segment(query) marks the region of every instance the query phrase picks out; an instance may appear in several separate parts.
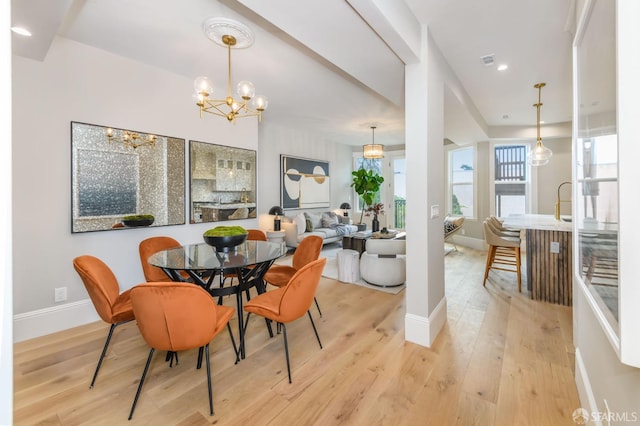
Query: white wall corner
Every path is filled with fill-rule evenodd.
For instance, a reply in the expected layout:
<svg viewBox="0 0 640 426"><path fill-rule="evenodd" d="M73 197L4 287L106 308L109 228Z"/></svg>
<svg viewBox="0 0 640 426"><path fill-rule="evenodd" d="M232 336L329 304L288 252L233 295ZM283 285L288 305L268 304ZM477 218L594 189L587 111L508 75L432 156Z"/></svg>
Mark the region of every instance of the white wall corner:
<svg viewBox="0 0 640 426"><path fill-rule="evenodd" d="M13 328L14 343L42 336L100 320L90 299L86 299L80 301L24 313L13 316L14 330Z"/></svg>
<svg viewBox="0 0 640 426"><path fill-rule="evenodd" d="M599 412L587 372L585 365L582 358L580 348L575 348L575 380L580 401L581 407L585 409L590 413L595 413ZM596 425L602 425L602 422L596 422Z"/></svg>
<svg viewBox="0 0 640 426"><path fill-rule="evenodd" d="M446 298L442 298L439 303L429 316L428 318L408 313L405 316L405 340L430 348L440 331L443 327L447 317Z"/></svg>

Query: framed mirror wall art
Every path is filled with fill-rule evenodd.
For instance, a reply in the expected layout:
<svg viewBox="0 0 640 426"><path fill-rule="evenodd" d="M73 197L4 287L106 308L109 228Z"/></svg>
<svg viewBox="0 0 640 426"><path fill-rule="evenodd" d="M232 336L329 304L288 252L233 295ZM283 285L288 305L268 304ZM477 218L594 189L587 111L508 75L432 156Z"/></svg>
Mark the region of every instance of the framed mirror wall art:
<svg viewBox="0 0 640 426"><path fill-rule="evenodd" d="M246 219L256 217L256 191L257 185L256 162L257 158L256 151L196 141L191 140L190 145L190 186L191 194L190 223L196 223Z"/></svg>
<svg viewBox="0 0 640 426"><path fill-rule="evenodd" d="M185 140L177 138L77 122L71 122L72 170L71 176L72 206L71 225L72 233L109 230L145 226L165 226L185 223L185 182L184 178Z"/></svg>

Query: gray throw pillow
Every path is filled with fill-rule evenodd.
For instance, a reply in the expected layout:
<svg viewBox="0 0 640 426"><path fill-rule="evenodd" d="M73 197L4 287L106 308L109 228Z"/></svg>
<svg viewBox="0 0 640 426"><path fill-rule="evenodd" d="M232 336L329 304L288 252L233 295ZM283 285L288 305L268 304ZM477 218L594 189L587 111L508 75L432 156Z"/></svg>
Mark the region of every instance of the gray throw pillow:
<svg viewBox="0 0 640 426"><path fill-rule="evenodd" d="M322 224L323 228L331 228L338 224L339 224L339 220L335 212L324 212L322 215Z"/></svg>

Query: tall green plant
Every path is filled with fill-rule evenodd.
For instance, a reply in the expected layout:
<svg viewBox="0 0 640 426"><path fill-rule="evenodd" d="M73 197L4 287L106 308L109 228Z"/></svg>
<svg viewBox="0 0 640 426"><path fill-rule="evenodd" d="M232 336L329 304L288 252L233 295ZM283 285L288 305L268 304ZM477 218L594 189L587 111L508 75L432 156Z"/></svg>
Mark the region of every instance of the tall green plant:
<svg viewBox="0 0 640 426"><path fill-rule="evenodd" d="M376 195L379 191L382 183L384 182L384 178L373 171L362 168L352 172L353 178L351 185L364 202L363 209L362 209L360 222L362 223L363 214L367 206L372 206Z"/></svg>

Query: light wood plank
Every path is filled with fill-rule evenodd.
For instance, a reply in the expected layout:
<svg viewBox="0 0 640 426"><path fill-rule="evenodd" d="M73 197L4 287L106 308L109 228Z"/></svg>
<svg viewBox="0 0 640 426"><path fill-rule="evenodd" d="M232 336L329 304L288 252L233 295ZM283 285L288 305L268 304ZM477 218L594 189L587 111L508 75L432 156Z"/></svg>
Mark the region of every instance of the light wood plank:
<svg viewBox="0 0 640 426"><path fill-rule="evenodd" d="M532 300L526 289L519 295L515 275L492 270L486 287L482 287L485 253L462 247L445 257L445 272L448 321L431 349L404 341L405 294L388 294L323 278L317 296L323 310L323 319L311 308L324 348L319 348L307 317L288 325L293 382L288 384L282 335L269 339L263 319L252 317L247 330L247 358L236 365L228 335L222 333L210 345L215 416L209 416L205 372L195 368L197 350L180 353L180 364L169 369L162 353L156 353L132 422L126 420L149 349L132 322L117 329L94 389L88 387L109 327L98 322L14 345L14 421L16 425L149 424L203 425L212 423L238 425L256 424L437 425L549 425L572 424L570 414L579 404L573 377L573 357L571 308ZM223 302L231 306L235 303L229 297Z"/></svg>

